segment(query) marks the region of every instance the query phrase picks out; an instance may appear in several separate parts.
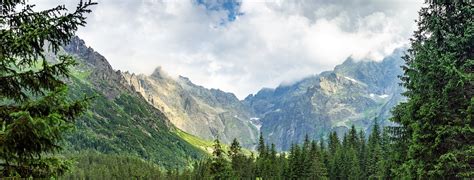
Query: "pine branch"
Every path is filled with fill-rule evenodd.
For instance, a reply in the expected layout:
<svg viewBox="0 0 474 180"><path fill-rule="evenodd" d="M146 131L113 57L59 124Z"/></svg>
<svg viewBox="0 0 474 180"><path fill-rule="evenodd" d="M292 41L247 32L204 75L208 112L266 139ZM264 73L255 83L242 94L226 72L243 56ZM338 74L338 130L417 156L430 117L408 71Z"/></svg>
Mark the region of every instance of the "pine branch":
<svg viewBox="0 0 474 180"><path fill-rule="evenodd" d="M65 84L57 76L69 77L69 71L68 67L76 64L71 57L61 56L61 62L53 65L44 64L43 69L39 71L35 71L31 70L28 71L0 77L0 84L3 84L0 88L0 97L8 98L19 101L24 101L29 99L26 92L30 92L36 95L44 95L44 90L51 91L55 89L55 88Z"/></svg>
<svg viewBox="0 0 474 180"><path fill-rule="evenodd" d="M61 45L68 43L73 36L78 27L86 25L84 14L91 12L90 6L97 4L97 3L89 1L85 3L81 1L78 5L76 11L72 13L64 14L61 12L68 10L63 6L58 6L52 9L39 12L34 12L31 8L34 6L27 6L19 13L14 15L10 18L5 19L10 28L0 30L0 51L9 53L2 56L17 57L20 59L20 64L26 64L31 65L37 59L44 59L43 50L44 42L49 42L50 48L55 54Z"/></svg>

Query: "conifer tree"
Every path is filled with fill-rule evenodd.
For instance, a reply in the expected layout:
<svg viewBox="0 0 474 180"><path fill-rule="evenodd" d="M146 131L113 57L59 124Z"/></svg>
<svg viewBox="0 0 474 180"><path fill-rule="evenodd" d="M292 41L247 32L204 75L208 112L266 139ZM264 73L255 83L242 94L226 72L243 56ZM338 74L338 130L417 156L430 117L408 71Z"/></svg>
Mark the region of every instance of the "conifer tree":
<svg viewBox="0 0 474 180"><path fill-rule="evenodd" d="M380 128L377 120L374 120L374 126L373 124L372 132L369 137L368 144L368 151L367 155L368 155L367 159L366 170L368 178L382 178L380 177L379 176L379 172L380 168L377 166L380 165L380 161L382 160L381 137Z"/></svg>
<svg viewBox="0 0 474 180"><path fill-rule="evenodd" d="M46 45L52 53L57 54L61 45L68 43L78 28L85 25L85 14L91 12L89 8L96 3L89 1L84 3L81 1L74 12L69 14L65 6L58 6L54 8L37 12L33 10L34 5L28 4L26 0L1 0L0 5L0 121L3 127L0 131L0 177L10 176L31 177L44 177L59 176L68 170L68 162L51 154L61 149L60 142L65 131L73 127L73 122L85 108L85 100L74 101L66 100L66 86L64 79L69 77L71 66L76 64L71 56L58 55L54 63L47 61L44 54Z"/></svg>
<svg viewBox="0 0 474 180"><path fill-rule="evenodd" d="M348 135L348 142L351 147L357 150L358 148L359 150L360 143L359 136L356 129L354 125L352 125Z"/></svg>
<svg viewBox="0 0 474 180"><path fill-rule="evenodd" d="M309 166L310 171L309 178L312 179L323 179L327 178L327 170L322 160L321 154L323 154L319 151L321 151L318 147L317 143L314 141L311 142L310 157L310 168Z"/></svg>
<svg viewBox="0 0 474 180"><path fill-rule="evenodd" d="M222 147L218 138L214 140L213 151L213 155L212 162L210 166L210 172L213 179L226 179L231 177L231 171L229 166L229 162L227 160L225 156L225 153Z"/></svg>
<svg viewBox="0 0 474 180"><path fill-rule="evenodd" d="M401 79L406 90L404 94L409 100L400 104L393 111L394 116L392 120L402 125L408 138L408 150L406 159L402 164L402 171L399 175L406 175L410 178L435 178L440 177L451 178L474 177L473 167L474 131L473 125L474 103L474 39L474 4L470 1L426 1L429 3L419 11L418 28L411 39L411 46L404 58L406 64L403 68L404 74Z"/></svg>
<svg viewBox="0 0 474 180"><path fill-rule="evenodd" d="M264 139L263 134L264 133L260 132L259 140L258 144L257 149L258 152L260 157L262 157L266 155L266 147Z"/></svg>
<svg viewBox="0 0 474 180"><path fill-rule="evenodd" d="M359 166L361 170L361 179L366 179L366 171L367 153L366 137L364 131L361 130L359 133L359 137L360 145L358 153L359 162Z"/></svg>
<svg viewBox="0 0 474 180"><path fill-rule="evenodd" d="M338 136L336 132L332 132L329 136L329 140L328 145L330 155L336 154L335 153L339 147L340 146L340 142Z"/></svg>
<svg viewBox="0 0 474 180"><path fill-rule="evenodd" d="M303 178L308 178L310 177L311 169L311 163L312 161L310 152L311 148L311 142L308 135L305 135L305 137L302 148L301 152L300 161L301 167L299 167L299 168L301 172L300 177Z"/></svg>
<svg viewBox="0 0 474 180"><path fill-rule="evenodd" d="M362 179L362 171L360 167L359 161L359 157L357 156L357 152L354 148L350 148L345 152L347 153L346 158L347 164L348 166L347 179L353 179L357 180L358 179Z"/></svg>
<svg viewBox="0 0 474 180"><path fill-rule="evenodd" d="M290 151L290 153L288 158L289 164L288 174L287 178L290 179L297 179L301 174L301 151L300 147L296 144L292 144Z"/></svg>
<svg viewBox="0 0 474 180"><path fill-rule="evenodd" d="M345 164L345 159L343 151L341 148L336 148L336 149L333 155L331 155L329 165L329 173L330 179L343 179L347 176L344 174Z"/></svg>
<svg viewBox="0 0 474 180"><path fill-rule="evenodd" d="M320 153L321 158L323 163L326 168L327 171L329 167L329 156L328 149L326 147L324 139L321 137L319 141Z"/></svg>
<svg viewBox="0 0 474 180"><path fill-rule="evenodd" d="M233 172L233 175L237 177L241 177L245 176L246 170L245 166L248 166L248 161L244 154L242 152L240 144L236 138L234 138L231 144L230 148L228 152L228 156L229 156L231 160L231 164Z"/></svg>

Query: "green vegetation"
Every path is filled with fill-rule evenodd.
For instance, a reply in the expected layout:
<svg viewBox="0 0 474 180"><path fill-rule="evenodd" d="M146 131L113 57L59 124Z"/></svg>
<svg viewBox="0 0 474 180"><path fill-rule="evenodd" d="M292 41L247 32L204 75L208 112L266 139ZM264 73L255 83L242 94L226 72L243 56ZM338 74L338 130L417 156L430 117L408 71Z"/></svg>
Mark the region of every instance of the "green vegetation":
<svg viewBox="0 0 474 180"><path fill-rule="evenodd" d="M182 139L186 141L196 147L208 153L209 155L212 154L213 149L214 145L214 142L210 141L204 140L200 138L190 134L178 129L176 129L176 134ZM241 150L244 155L251 155L253 151L243 148ZM225 152L231 148L229 145L223 144L222 144L222 147Z"/></svg>
<svg viewBox="0 0 474 180"><path fill-rule="evenodd" d="M395 108L393 120L402 125L396 132L399 142L399 155L400 161L396 167L398 174L412 178L433 178L444 177L448 179L474 177L474 110L474 4L469 1L430 1L427 7L423 7L419 12L418 29L411 40L411 47L405 57L406 64L403 68L405 72L402 78L403 86L408 90L403 94L409 98L408 102L402 103Z"/></svg>
<svg viewBox="0 0 474 180"><path fill-rule="evenodd" d="M75 165L71 172L66 174L61 178L68 179L162 179L164 174L161 168L155 164L134 156L130 156L114 154L104 154L93 151L83 151L81 152L77 152L73 154L67 154L66 157L75 161Z"/></svg>
<svg viewBox="0 0 474 180"><path fill-rule="evenodd" d="M74 33L78 27L85 24L83 14L89 12L88 7L95 4L89 1L85 3L80 2L76 11L69 14L63 6L40 12L34 12L31 5L22 0L1 2L0 35L1 39L0 54L0 103L0 114L2 126L0 133L0 177L57 177L68 171L72 164L76 164L78 172L67 175L76 177L93 176L96 171L83 168L89 166L83 158L96 159L91 162L98 172L106 170L98 167L107 167L111 164L110 157L127 160L121 165L130 163L130 167L143 165L147 172L155 171L135 160L139 159L167 169L186 167L207 154L176 136L175 129L161 112L149 105L143 98L112 80L96 78L97 72L104 73L104 69L93 67L84 60L82 55L64 53L62 49L75 38ZM118 170L131 177L142 172L133 170L127 171ZM110 89L117 90L119 94L113 98L107 93ZM45 57L46 44L55 55ZM69 158L71 153L78 157L78 164ZM80 154L87 151L97 152L97 154ZM84 110L86 99L90 108ZM77 62L69 55L76 55ZM59 152L64 156L53 156ZM86 58L95 57L85 54Z"/></svg>
<svg viewBox="0 0 474 180"><path fill-rule="evenodd" d="M72 57L63 55L58 56L55 63L50 63L45 59L43 46L47 46L56 55L62 44L67 43L73 36L78 27L85 25L85 14L90 12L89 8L96 3L89 1L85 3L81 1L78 5L76 10L71 13L63 6L39 12L32 11L33 6L28 5L25 0L9 0L0 3L0 90L0 122L3 126L0 130L0 177L56 177L61 175L69 169L69 161L54 155L54 153L62 149L61 142L65 131L71 129L72 124L85 109L87 99L66 99L67 88L63 79L70 76L70 69L75 63Z"/></svg>
<svg viewBox="0 0 474 180"><path fill-rule="evenodd" d="M196 147L201 149L206 152L211 153L212 151L213 146L213 142L204 140L202 139L180 130L178 128L176 132L179 137Z"/></svg>
<svg viewBox="0 0 474 180"><path fill-rule="evenodd" d="M119 96L113 100L108 99L106 96L87 83L77 78L72 78L70 84L71 90L69 96L73 98L84 94L95 97L90 104L90 108L85 115L81 116L76 123L76 130L71 133L67 138L67 150L73 152L87 150L93 150L107 154L118 154L128 156L137 157L154 163L159 166L167 168L173 168L178 167L182 168L203 157L206 153L196 148L178 136L179 130L167 125L166 118L139 96L135 94L131 94L125 91Z"/></svg>
<svg viewBox="0 0 474 180"><path fill-rule="evenodd" d="M0 177L41 178L100 179L415 179L436 178L457 179L474 177L474 131L473 127L474 105L474 58L474 5L467 1L432 1L420 11L419 27L411 41L411 48L405 58L404 75L402 79L408 100L394 108L392 120L401 126L381 128L375 120L368 136L352 126L348 133L340 136L335 132L330 133L327 140L312 140L307 136L301 144L292 144L289 152L278 153L274 144L267 144L261 134L257 148L257 156L242 147L235 138L230 146L223 145L218 138L212 144L174 128L162 113L146 102L144 98L121 84L119 78L113 76L115 72L102 73L102 79L94 76L105 69L81 70L71 68L76 63L71 56L59 55L51 62L46 60L43 46L48 45L56 55L62 45L70 41L78 27L85 24L84 14L90 12L89 7L95 3L81 1L75 11L69 14L63 6L35 13L25 0L11 0L0 3L0 123ZM87 63L81 63L81 69L86 69ZM237 123L228 127L237 127ZM363 114L373 114L368 111Z"/></svg>
<svg viewBox="0 0 474 180"><path fill-rule="evenodd" d="M383 133L375 120L372 132L367 139L363 131L357 132L354 126L341 140L335 132L331 133L328 140L317 142L306 137L302 145L293 144L288 154L284 153L277 153L273 144L267 145L262 137L260 137L258 148L258 157L254 158L253 155L247 156L242 153L238 140L234 140L231 145L230 150L225 153L220 144L219 140L215 140L212 158L195 164L194 171L187 171L180 174L180 177L198 177L201 179L391 179L399 177L390 170L393 159L389 156L393 143L388 137L388 133Z"/></svg>

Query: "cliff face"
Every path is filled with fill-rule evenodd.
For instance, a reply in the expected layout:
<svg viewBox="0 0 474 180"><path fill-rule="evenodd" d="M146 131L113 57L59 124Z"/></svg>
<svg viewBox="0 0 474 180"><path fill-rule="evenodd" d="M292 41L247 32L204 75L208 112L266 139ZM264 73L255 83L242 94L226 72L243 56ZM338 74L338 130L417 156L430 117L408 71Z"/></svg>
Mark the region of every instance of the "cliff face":
<svg viewBox="0 0 474 180"><path fill-rule="evenodd" d="M318 75L306 78L289 86L280 86L275 89L263 89L256 94L248 96L243 102L253 109L262 124L261 130L270 143L275 143L280 150L287 150L292 144L301 142L306 134L313 138L317 139L332 131L337 131L341 136L352 124L361 129L368 130L376 117L383 125L391 124L387 120L390 116L390 109L403 99L400 93L404 90L398 85L399 81L397 76L403 74L400 67L403 63L401 58L402 52L398 50L381 62L365 61L356 62L349 58L343 64L339 65L332 71L324 72Z"/></svg>
<svg viewBox="0 0 474 180"><path fill-rule="evenodd" d="M404 90L398 85L399 81L397 76L402 74L400 66L404 63L401 58L402 50L398 50L380 62L368 61L355 61L349 58L342 64L335 67L333 71L324 72L318 75L307 77L291 85L281 86L274 89L264 88L254 95L249 95L244 101L239 101L232 93L228 93L215 89L209 89L193 84L187 77L171 78L158 67L150 76L122 73L125 83L131 86L133 90L141 94L152 105L163 112L175 126L193 135L210 140L218 137L228 144L235 137L247 148L254 148L260 130L270 143L275 143L278 150L287 150L294 143L301 142L306 134L315 139L326 136L330 131L337 131L341 136L352 125L370 132L370 127L377 118L382 125L389 125L390 109L404 99L400 94Z"/></svg>
<svg viewBox="0 0 474 180"><path fill-rule="evenodd" d="M241 142L244 147L251 148L254 146L257 139L258 130L250 120L253 115L251 109L244 105L231 93L227 93L217 89L209 89L193 84L188 78L182 77L175 79L170 77L158 67L150 76L130 74L131 73L123 73L126 82L137 92L147 99L147 101L166 115L175 126L189 133L208 140L214 139L218 137L225 143L230 143L234 137Z"/></svg>

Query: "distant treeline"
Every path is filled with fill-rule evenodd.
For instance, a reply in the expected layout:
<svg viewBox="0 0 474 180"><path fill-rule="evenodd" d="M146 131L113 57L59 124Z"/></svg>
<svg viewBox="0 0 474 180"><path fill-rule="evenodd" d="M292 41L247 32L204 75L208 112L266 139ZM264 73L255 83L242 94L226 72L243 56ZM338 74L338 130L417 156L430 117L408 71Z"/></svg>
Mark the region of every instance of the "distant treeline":
<svg viewBox="0 0 474 180"><path fill-rule="evenodd" d="M223 151L218 138L215 142L212 158L195 163L193 171L185 171L181 173L168 173L176 175L166 178L173 179L286 179L388 179L396 177L401 177L393 170L397 162L397 150L395 142L389 133L389 128L382 131L376 121L373 126L371 134L367 138L364 131L357 131L353 125L351 130L340 139L336 132L330 133L328 140L310 140L307 136L302 144L293 144L289 152L278 153L275 149L275 144L267 145L261 135L257 149L257 156L252 155L247 156L242 153L238 140L234 140L228 152Z"/></svg>
<svg viewBox="0 0 474 180"><path fill-rule="evenodd" d="M73 171L63 177L78 179L142 178L161 179L256 179L260 178L267 179L369 179L387 179L401 176L396 170L398 157L401 153L392 137L394 133L387 127L383 132L376 121L368 138L363 130L357 131L353 125L350 131L340 138L336 132L330 133L328 140L310 140L307 136L302 144L294 144L288 152L277 153L274 144L267 145L261 135L256 154L245 155L238 141L234 140L226 153L219 140L215 139L212 157L195 163L191 168L181 169L170 169L166 171L152 163L146 162L139 158L121 155L106 155L94 152L89 152L78 155L72 156L77 162L76 166Z"/></svg>

